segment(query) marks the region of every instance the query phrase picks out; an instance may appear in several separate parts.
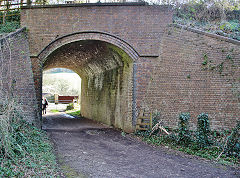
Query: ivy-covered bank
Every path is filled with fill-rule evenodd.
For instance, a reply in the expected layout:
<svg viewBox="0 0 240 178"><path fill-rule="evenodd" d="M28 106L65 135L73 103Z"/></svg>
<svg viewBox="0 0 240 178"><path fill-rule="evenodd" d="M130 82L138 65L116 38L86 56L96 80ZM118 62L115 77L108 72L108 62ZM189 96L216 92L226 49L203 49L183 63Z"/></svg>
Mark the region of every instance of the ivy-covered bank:
<svg viewBox="0 0 240 178"><path fill-rule="evenodd" d="M6 13L6 18L4 24L3 22L2 15L3 17L3 12L0 11L0 34L8 33L13 32L20 28L20 11L10 11Z"/></svg>
<svg viewBox="0 0 240 178"><path fill-rule="evenodd" d="M190 130L189 125L189 121L191 118L189 113L183 113L179 115L179 123L177 129L172 129L165 127L170 134L168 135L160 130L155 131L151 134L152 130L144 131L138 131L134 133L144 141L150 144L158 146L164 146L169 147L176 150L182 151L188 154L195 155L204 158L219 162L220 163L235 166L239 166L240 160L240 121L238 121L236 127L231 130L218 131L212 130L211 131L208 115L209 114L203 113L198 116L197 129L195 130ZM153 119L153 124L159 123L159 113L155 113Z"/></svg>
<svg viewBox="0 0 240 178"><path fill-rule="evenodd" d="M175 4L176 9L175 10L174 20L173 18L174 23L185 25L191 27L223 36L237 40L240 40L240 4L239 0L233 1L227 0L229 1L221 0L203 0L199 1L193 0L189 0L186 2L183 1Z"/></svg>
<svg viewBox="0 0 240 178"><path fill-rule="evenodd" d="M1 100L0 103L0 165L1 163L0 172L0 177L57 177L60 175L57 168L56 158L53 152L53 147L48 138L45 132L35 127L23 120L22 112L21 111L21 107L14 99L10 98L6 98L6 100Z"/></svg>

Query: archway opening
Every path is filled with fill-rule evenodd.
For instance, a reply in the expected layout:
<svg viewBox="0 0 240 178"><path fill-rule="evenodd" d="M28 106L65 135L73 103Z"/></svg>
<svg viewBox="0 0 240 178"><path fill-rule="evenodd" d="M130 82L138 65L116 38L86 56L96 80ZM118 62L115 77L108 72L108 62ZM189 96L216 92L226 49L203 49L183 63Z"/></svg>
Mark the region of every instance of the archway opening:
<svg viewBox="0 0 240 178"><path fill-rule="evenodd" d="M80 109L81 84L81 80L80 76L71 70L64 68L51 68L53 69L45 70L43 72L42 93L42 97L47 99L48 103L48 106L47 111L52 113L61 112L65 111L70 112L69 110L76 111L76 113L79 113Z"/></svg>
<svg viewBox="0 0 240 178"><path fill-rule="evenodd" d="M91 119L131 132L133 129L133 122L132 118L133 114L133 108L132 104L133 96L133 61L125 51L115 45L99 40L84 40L72 42L62 45L50 53L43 61L43 70L46 70L54 68L66 68L71 70L78 74L81 78L81 116Z"/></svg>

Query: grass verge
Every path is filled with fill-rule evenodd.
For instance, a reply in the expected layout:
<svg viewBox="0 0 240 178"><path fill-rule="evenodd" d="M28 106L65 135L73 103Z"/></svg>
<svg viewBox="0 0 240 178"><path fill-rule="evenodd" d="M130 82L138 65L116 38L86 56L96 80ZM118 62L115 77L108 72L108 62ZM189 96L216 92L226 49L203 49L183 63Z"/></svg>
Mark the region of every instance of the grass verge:
<svg viewBox="0 0 240 178"><path fill-rule="evenodd" d="M7 97L0 100L0 166L0 177L59 177L60 174L58 170L57 165L56 158L53 152L53 146L50 141L45 131L43 131L33 126L24 120L22 108L15 98Z"/></svg>
<svg viewBox="0 0 240 178"><path fill-rule="evenodd" d="M80 117L81 115L81 114L80 110L73 110L75 109L66 111L67 114L74 116Z"/></svg>
<svg viewBox="0 0 240 178"><path fill-rule="evenodd" d="M6 154L1 154L0 159L1 166L0 169L0 177L58 177L59 173L57 167L56 158L53 152L53 147L48 138L45 131L40 130L32 126L24 121L21 121L17 126L12 133L16 139L11 146L13 150L11 156ZM1 151L4 152L6 151Z"/></svg>
<svg viewBox="0 0 240 178"><path fill-rule="evenodd" d="M49 110L51 111L49 112L56 113L60 111L56 109L52 109L53 110Z"/></svg>
<svg viewBox="0 0 240 178"><path fill-rule="evenodd" d="M199 148L197 144L192 143L192 144L186 146L184 145L180 145L168 136L164 135L155 135L149 136L148 131L144 132L137 132L136 135L139 138L143 141L151 145L158 146L163 146L171 149L180 151L188 154L197 156L210 160L226 165L229 165L235 167L239 167L240 165L240 160L237 158L232 156L228 156L224 154L218 159L217 159L219 155L222 151L221 147L217 146L213 146L209 147Z"/></svg>

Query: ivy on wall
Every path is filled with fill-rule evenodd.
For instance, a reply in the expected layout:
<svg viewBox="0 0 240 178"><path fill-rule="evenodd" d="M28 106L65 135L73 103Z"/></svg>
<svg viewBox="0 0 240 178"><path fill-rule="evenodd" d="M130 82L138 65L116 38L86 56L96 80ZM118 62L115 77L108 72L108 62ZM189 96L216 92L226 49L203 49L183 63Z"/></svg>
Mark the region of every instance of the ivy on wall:
<svg viewBox="0 0 240 178"><path fill-rule="evenodd" d="M240 97L240 77L236 75L239 69L234 53L234 48L230 48L232 49L222 49L221 51L223 58L224 59L219 62L215 62L209 58L208 54L203 54L202 70L211 71L218 73L221 77L225 77L228 82L231 83L232 91L233 95L238 98L239 101Z"/></svg>

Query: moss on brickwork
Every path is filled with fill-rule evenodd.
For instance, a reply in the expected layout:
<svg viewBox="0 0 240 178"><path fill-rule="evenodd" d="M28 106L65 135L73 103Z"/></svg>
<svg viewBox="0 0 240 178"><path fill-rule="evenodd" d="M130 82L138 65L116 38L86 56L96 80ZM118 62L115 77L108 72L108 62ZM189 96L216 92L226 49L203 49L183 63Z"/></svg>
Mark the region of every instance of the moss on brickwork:
<svg viewBox="0 0 240 178"><path fill-rule="evenodd" d="M85 40L83 41L79 41L66 44L57 49L48 56L44 61L43 68L47 69L55 67L62 67L70 69L79 74L82 79L81 104L81 112L82 116L93 119L106 124L115 126L115 127L123 129L128 128L128 130L132 130L132 111L131 104L132 100L131 96L132 88L132 63L133 61L125 51L109 43L97 40Z"/></svg>
<svg viewBox="0 0 240 178"><path fill-rule="evenodd" d="M108 44L109 49L111 50L120 56L121 59L124 64L124 67L129 67L129 64L133 62L131 58L130 58L128 54L127 56L127 53L123 51L123 50L111 44Z"/></svg>
<svg viewBox="0 0 240 178"><path fill-rule="evenodd" d="M132 121L126 121L126 116L123 112L129 110L128 106L124 105L125 100L127 93L127 89L129 77L131 77L131 68L130 70L131 63L131 59L125 53L119 53L123 56L119 56L121 57L123 66L120 66L108 71L104 71L103 73L99 74L102 77L96 76L91 78L87 77L84 81L82 93L82 114L88 117L112 126L123 129L132 130ZM100 77L102 81L100 82L102 86L96 85L97 81L98 83ZM115 49L114 51L118 50L118 52L122 52L121 50Z"/></svg>

